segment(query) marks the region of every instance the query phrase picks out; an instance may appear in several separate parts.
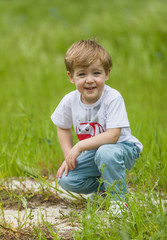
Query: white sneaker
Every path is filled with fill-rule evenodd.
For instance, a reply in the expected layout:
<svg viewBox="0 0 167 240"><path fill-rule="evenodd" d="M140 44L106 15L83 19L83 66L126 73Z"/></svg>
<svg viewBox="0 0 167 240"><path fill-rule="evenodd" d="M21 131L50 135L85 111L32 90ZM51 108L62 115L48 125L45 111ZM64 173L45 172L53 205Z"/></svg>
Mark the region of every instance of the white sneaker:
<svg viewBox="0 0 167 240"><path fill-rule="evenodd" d="M123 212L127 212L128 210L128 206L125 202L115 201L111 201L111 206L110 204L109 211L106 213L110 214L108 213L112 213L113 216L117 217L121 217Z"/></svg>
<svg viewBox="0 0 167 240"><path fill-rule="evenodd" d="M106 191L101 191L100 193L99 191L97 195L97 192L94 192L90 194L87 194L86 200L87 199L89 198L91 202L94 202L94 199L96 195L100 196L105 197Z"/></svg>

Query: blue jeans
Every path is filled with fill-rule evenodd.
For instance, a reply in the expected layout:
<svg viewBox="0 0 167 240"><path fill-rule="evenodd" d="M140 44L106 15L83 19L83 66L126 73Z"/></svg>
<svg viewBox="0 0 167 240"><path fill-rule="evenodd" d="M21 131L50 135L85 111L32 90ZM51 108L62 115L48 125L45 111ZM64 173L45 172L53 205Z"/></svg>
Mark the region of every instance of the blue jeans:
<svg viewBox="0 0 167 240"><path fill-rule="evenodd" d="M70 170L67 176L63 173L62 177L58 179L58 182L61 187L66 190L77 193L90 194L88 193L96 192L100 186L100 191L107 190L108 187L112 194L124 200L127 191L126 178L126 169L130 170L133 166L135 162L135 159L139 158L139 150L137 146L133 143L127 142L123 142L121 143L111 144L107 144L100 146L97 150L86 151L82 152L78 157L76 167L74 170ZM99 179L102 176L103 183L99 185Z"/></svg>

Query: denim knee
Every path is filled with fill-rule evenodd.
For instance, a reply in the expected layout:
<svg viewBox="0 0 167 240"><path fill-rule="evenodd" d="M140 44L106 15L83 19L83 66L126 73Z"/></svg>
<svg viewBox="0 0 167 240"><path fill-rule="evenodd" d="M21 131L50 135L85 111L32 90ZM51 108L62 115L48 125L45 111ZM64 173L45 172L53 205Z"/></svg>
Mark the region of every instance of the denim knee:
<svg viewBox="0 0 167 240"><path fill-rule="evenodd" d="M104 169L103 168L103 166L107 167L109 165L120 165L124 164L123 157L123 151L114 144L107 144L99 147L96 153L95 160L95 162L100 170Z"/></svg>
<svg viewBox="0 0 167 240"><path fill-rule="evenodd" d="M94 191L94 189L97 189L99 184L96 180L95 178L91 178L83 179L85 178L80 178L76 176L75 177L73 176L70 177L69 175L67 176L66 177L64 173L63 174L61 178L58 178L58 183L64 190L73 192L78 193L88 194Z"/></svg>
<svg viewBox="0 0 167 240"><path fill-rule="evenodd" d="M67 175L66 177L64 173L63 173L61 178L58 178L58 183L63 189L68 191L70 187L70 182Z"/></svg>

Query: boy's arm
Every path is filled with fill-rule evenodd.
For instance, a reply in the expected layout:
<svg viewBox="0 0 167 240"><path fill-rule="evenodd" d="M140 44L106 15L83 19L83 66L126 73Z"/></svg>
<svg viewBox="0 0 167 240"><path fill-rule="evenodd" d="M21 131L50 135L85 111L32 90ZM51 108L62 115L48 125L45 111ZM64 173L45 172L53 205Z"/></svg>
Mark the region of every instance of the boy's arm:
<svg viewBox="0 0 167 240"><path fill-rule="evenodd" d="M111 129L107 129L106 132L101 133L93 137L80 141L71 149L69 153L66 157L66 162L69 169L73 170L75 167L76 163L76 159L78 156L82 151L95 149L105 144L113 144L117 142L120 136L121 130L121 128L115 128Z"/></svg>
<svg viewBox="0 0 167 240"><path fill-rule="evenodd" d="M57 128L57 133L60 144L65 158L66 158L66 157L72 148L73 147L73 143L71 129L65 129L58 127ZM65 171L65 175L68 175L68 169L69 169L66 163L66 161L64 161L61 166L58 170L56 176L57 177L61 177L63 172Z"/></svg>
<svg viewBox="0 0 167 240"><path fill-rule="evenodd" d="M72 149L73 145L73 141L72 136L71 129L65 129L58 127L57 128L57 133L59 141L60 144L65 158L66 158L66 157L71 149Z"/></svg>

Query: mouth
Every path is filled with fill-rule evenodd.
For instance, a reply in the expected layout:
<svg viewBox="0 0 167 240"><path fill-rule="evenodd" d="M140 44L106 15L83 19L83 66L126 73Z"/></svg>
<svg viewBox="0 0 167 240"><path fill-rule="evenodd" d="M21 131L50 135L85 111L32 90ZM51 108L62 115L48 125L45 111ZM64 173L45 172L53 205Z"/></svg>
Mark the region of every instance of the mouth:
<svg viewBox="0 0 167 240"><path fill-rule="evenodd" d="M91 91L97 88L95 87L86 87L84 88L88 91Z"/></svg>

